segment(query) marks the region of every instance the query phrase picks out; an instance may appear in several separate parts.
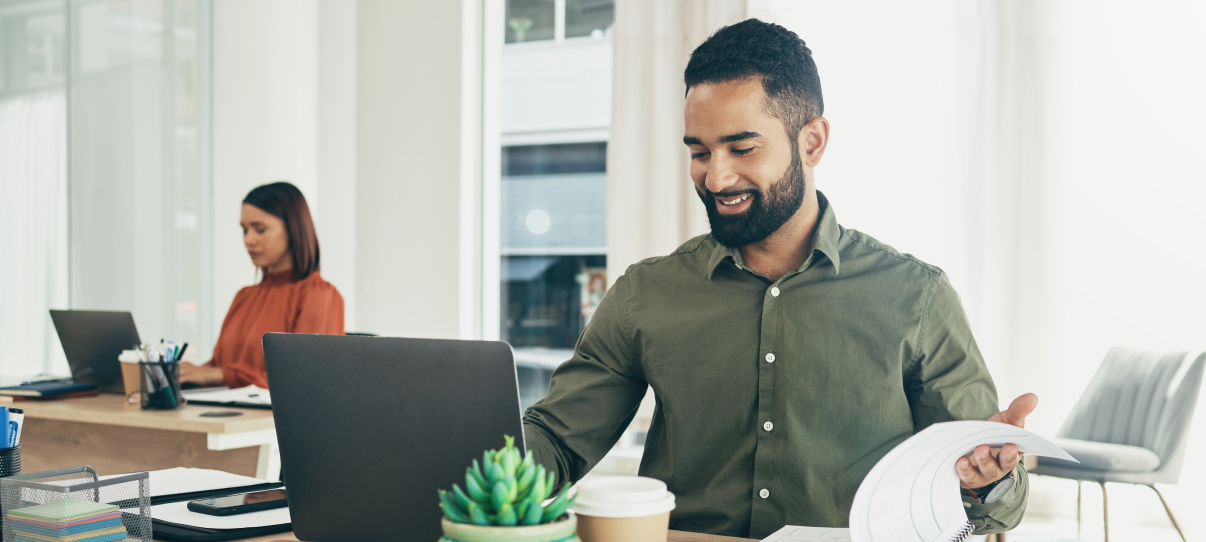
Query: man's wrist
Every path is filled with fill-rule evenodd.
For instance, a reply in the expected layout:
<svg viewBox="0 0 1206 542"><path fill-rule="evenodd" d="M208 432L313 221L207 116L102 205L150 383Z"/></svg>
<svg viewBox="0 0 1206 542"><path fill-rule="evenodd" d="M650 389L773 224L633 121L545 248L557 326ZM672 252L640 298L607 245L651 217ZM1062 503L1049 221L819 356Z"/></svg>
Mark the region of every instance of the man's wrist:
<svg viewBox="0 0 1206 542"><path fill-rule="evenodd" d="M1016 467L997 480L980 488L968 489L967 492L977 498L982 504L986 504L994 502L998 500L1008 492L1016 482Z"/></svg>

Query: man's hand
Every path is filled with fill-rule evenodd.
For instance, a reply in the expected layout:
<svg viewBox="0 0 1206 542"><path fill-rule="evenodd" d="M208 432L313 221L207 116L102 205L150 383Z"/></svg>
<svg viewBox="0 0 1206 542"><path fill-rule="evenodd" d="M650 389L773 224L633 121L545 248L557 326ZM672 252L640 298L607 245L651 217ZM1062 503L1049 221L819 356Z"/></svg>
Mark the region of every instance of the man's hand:
<svg viewBox="0 0 1206 542"><path fill-rule="evenodd" d="M969 457L962 457L956 461L956 466L962 488L975 489L983 487L1005 476L1014 469L1021 457L1015 444L1007 444L1000 448L991 448L987 445L978 446ZM1013 400L1008 409L991 417L988 421L1010 424L1019 427L1024 427L1025 418L1034 410L1038 402L1037 396L1032 393L1027 393Z"/></svg>

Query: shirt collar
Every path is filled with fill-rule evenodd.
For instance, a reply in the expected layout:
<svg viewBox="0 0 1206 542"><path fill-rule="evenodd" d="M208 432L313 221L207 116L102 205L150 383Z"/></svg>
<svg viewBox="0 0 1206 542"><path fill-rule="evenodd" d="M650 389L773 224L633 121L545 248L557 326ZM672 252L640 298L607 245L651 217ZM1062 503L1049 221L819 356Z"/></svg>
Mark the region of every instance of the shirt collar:
<svg viewBox="0 0 1206 542"><path fill-rule="evenodd" d="M810 255L797 271L803 271L813 264L819 252L831 261L836 275L839 271L840 266L839 243L841 236L841 229L837 222L836 217L826 197L819 190L816 191L820 213L819 222L812 238L812 251ZM744 265L739 249L727 247L717 242L708 261L708 277L710 281L717 267L728 258L740 267Z"/></svg>

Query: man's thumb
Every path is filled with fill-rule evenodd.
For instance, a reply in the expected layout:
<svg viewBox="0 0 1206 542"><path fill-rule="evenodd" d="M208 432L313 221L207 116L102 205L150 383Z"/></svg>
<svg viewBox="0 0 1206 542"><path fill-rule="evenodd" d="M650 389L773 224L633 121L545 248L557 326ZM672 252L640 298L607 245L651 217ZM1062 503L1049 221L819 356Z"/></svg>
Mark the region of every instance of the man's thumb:
<svg viewBox="0 0 1206 542"><path fill-rule="evenodd" d="M1020 427L1024 427L1025 420L1033 411L1037 407L1038 401L1037 395L1033 393L1026 393L1013 400L1007 410L1000 413L1003 422Z"/></svg>

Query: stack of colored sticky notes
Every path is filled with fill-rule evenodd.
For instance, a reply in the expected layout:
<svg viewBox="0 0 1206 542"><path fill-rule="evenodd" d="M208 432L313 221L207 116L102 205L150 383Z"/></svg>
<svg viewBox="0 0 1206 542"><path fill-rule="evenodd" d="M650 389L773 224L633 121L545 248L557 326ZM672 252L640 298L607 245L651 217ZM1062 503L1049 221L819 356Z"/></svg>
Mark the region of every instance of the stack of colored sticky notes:
<svg viewBox="0 0 1206 542"><path fill-rule="evenodd" d="M68 497L46 504L26 507L10 511L7 516L17 542L107 542L125 539L127 532L121 521L121 512L117 506Z"/></svg>

